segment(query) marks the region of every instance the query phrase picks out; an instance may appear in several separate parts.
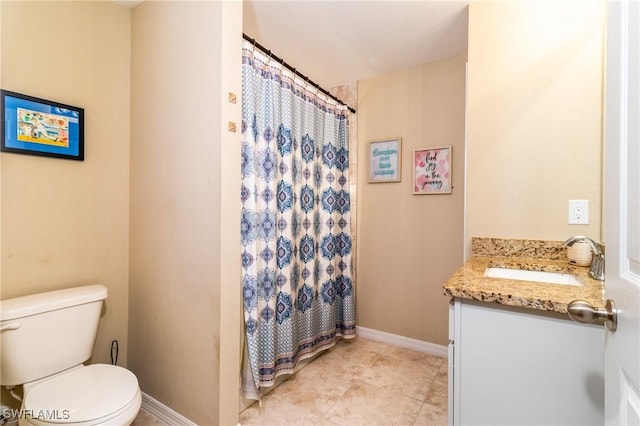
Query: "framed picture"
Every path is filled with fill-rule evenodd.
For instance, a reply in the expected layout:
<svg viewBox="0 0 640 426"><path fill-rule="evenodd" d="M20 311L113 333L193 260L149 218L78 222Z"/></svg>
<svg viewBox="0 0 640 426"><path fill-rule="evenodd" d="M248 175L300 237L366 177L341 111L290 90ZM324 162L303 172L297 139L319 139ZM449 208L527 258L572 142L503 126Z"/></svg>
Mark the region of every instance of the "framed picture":
<svg viewBox="0 0 640 426"><path fill-rule="evenodd" d="M451 164L452 156L452 149L450 145L445 147L427 148L413 151L413 194L451 194L452 190L451 180L452 176Z"/></svg>
<svg viewBox="0 0 640 426"><path fill-rule="evenodd" d="M0 90L1 127L0 132L1 142L0 151L7 152L70 159L84 161L84 109L8 91Z"/></svg>
<svg viewBox="0 0 640 426"><path fill-rule="evenodd" d="M401 138L369 142L369 183L396 182L401 182Z"/></svg>

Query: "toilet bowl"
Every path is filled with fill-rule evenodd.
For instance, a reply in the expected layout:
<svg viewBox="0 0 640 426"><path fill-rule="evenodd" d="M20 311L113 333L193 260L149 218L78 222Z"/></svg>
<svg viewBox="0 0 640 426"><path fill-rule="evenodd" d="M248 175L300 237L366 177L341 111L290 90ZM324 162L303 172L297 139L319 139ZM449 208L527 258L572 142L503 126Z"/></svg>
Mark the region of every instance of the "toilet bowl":
<svg viewBox="0 0 640 426"><path fill-rule="evenodd" d="M36 294L0 301L0 384L9 390L22 385L23 393L21 410L18 419L20 425L111 425L126 426L132 423L141 407L141 394L137 379L131 371L115 365L103 364L83 365L91 357L102 309L103 301L107 296L107 288L101 285L90 285Z"/></svg>
<svg viewBox="0 0 640 426"><path fill-rule="evenodd" d="M22 406L24 418L20 420L20 425L90 425L109 424L128 425L134 420L141 406L141 393L135 375L128 370L117 366L102 364L94 364L75 368L52 377L25 386L25 393Z"/></svg>

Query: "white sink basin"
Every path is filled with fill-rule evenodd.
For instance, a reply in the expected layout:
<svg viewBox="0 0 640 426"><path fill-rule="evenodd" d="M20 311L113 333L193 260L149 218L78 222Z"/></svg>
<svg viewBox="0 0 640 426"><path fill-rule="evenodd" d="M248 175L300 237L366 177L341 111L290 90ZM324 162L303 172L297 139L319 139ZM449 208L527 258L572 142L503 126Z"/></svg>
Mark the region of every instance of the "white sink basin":
<svg viewBox="0 0 640 426"><path fill-rule="evenodd" d="M573 275L553 272L534 271L517 269L511 269L495 267L486 268L484 275L488 277L527 281L541 282L546 283L577 286L583 285Z"/></svg>

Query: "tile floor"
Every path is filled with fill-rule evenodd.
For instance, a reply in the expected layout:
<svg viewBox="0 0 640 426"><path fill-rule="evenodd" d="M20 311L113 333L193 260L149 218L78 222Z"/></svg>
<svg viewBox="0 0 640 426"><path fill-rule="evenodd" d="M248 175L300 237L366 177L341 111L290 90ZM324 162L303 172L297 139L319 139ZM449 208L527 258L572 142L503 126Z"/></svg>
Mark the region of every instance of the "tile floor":
<svg viewBox="0 0 640 426"><path fill-rule="evenodd" d="M262 405L254 404L240 414L240 424L246 425L447 425L447 364L446 359L357 337L355 341L342 341L332 350L322 355L290 378L263 398Z"/></svg>
<svg viewBox="0 0 640 426"><path fill-rule="evenodd" d="M168 424L147 411L143 409L141 409L133 423L129 426L169 426Z"/></svg>
<svg viewBox="0 0 640 426"><path fill-rule="evenodd" d="M446 359L357 337L354 341L341 341L331 350L320 356L264 397L261 406L254 404L240 414L240 422L243 426L256 425L410 425L447 425L447 364ZM163 426L166 424L142 409L132 426Z"/></svg>

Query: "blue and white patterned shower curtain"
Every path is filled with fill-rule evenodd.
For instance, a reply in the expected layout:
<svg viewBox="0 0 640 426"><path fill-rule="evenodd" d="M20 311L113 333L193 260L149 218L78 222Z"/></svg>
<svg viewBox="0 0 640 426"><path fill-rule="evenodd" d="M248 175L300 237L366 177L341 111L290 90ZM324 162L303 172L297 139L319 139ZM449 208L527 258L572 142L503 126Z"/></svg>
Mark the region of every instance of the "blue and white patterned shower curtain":
<svg viewBox="0 0 640 426"><path fill-rule="evenodd" d="M243 380L244 396L259 400L262 388L273 385L276 377L291 372L298 362L333 346L339 336L346 338L355 337L355 306L351 256L350 213L351 209L348 180L348 110L320 93L313 87L245 41L243 45L243 60L241 230L243 276L243 300L248 357L244 361L245 376L251 376L251 387Z"/></svg>

